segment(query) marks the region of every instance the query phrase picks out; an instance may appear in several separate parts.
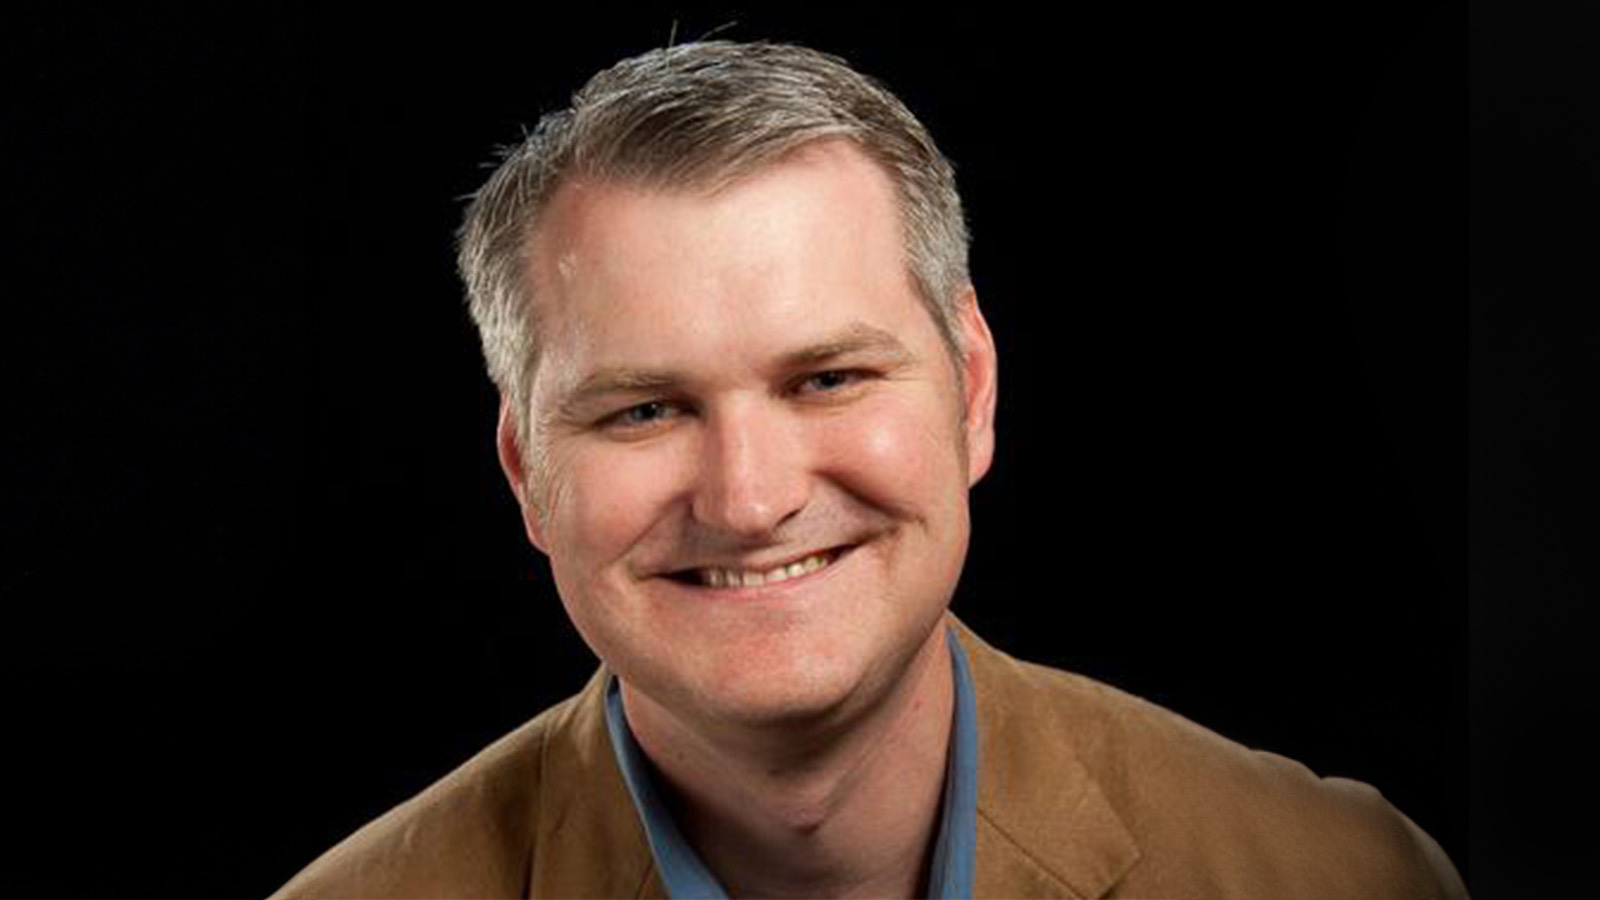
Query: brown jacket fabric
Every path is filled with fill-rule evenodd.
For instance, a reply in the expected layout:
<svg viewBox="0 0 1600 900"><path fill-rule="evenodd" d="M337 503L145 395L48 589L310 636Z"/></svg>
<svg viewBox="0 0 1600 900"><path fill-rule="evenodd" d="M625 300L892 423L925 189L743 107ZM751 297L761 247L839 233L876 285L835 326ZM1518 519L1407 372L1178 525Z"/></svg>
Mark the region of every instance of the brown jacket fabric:
<svg viewBox="0 0 1600 900"><path fill-rule="evenodd" d="M979 781L975 890L977 897L1345 898L1370 900L1466 897L1465 886L1441 848L1371 787L1351 780L1319 777L1291 759L1244 748L1157 706L1077 675L1015 660L987 644L951 617L972 671L979 726ZM609 674L603 666L579 694L539 715L415 797L366 826L319 858L272 898L665 898L640 822L614 759L605 723L604 692Z"/></svg>

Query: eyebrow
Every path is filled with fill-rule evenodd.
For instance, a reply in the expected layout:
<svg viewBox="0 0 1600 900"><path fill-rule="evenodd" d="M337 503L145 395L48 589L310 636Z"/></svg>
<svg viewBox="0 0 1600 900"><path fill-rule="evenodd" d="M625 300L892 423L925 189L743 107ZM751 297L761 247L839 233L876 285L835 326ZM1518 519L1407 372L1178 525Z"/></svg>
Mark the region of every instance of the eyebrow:
<svg viewBox="0 0 1600 900"><path fill-rule="evenodd" d="M882 359L888 365L900 366L915 361L915 355L893 332L857 321L829 337L786 353L779 359L777 366L780 371L790 371L815 366L846 356L868 356ZM571 421L586 407L605 397L617 394L644 393L678 388L690 379L674 371L621 367L599 369L588 375L562 396L554 406L556 419Z"/></svg>

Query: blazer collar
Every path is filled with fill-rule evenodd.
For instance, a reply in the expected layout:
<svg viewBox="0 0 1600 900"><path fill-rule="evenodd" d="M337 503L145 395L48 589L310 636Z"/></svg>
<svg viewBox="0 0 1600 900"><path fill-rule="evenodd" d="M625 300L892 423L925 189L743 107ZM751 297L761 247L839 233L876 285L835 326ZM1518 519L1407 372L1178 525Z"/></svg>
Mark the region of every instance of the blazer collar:
<svg viewBox="0 0 1600 900"><path fill-rule="evenodd" d="M1061 709L1058 692L1045 684L1061 674L1021 662L991 647L952 615L948 617L969 657L978 709L979 745L978 847L975 892L976 896L1101 898L1137 863L1140 853L1134 840L1075 751L1086 738Z"/></svg>
<svg viewBox="0 0 1600 900"><path fill-rule="evenodd" d="M1038 670L991 647L952 615L947 620L967 653L977 701L979 740L979 776L976 896L1102 898L1140 857L1136 844L1073 749L1082 740L1039 683ZM610 672L603 664L580 693L560 710L540 750L540 783L545 800L539 807L529 875L529 896L666 898L643 829L616 762L606 727L604 701Z"/></svg>
<svg viewBox="0 0 1600 900"><path fill-rule="evenodd" d="M668 897L658 877L645 834L615 758L605 720L605 690L611 676L608 668L602 664L581 692L562 708L540 749L540 786L545 799L539 806L528 881L530 897L570 897L663 898Z"/></svg>

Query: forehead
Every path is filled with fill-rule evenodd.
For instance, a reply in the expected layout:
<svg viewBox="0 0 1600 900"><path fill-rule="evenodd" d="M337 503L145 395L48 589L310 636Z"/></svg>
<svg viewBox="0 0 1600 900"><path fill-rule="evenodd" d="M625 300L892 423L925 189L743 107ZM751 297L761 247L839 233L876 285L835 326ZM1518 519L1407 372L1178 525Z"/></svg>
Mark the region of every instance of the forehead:
<svg viewBox="0 0 1600 900"><path fill-rule="evenodd" d="M811 145L714 190L679 190L579 180L558 188L530 245L530 269L541 332L541 365L659 364L687 353L712 353L838 329L858 320L896 332L918 318L933 327L915 294L908 268L894 187L881 168L851 143L835 141Z"/></svg>

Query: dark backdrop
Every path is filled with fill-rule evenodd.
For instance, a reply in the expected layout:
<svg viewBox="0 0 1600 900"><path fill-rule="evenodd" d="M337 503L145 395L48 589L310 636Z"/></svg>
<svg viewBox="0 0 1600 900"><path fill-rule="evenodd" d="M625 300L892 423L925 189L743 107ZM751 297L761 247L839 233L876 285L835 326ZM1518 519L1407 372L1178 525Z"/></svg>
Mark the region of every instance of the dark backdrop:
<svg viewBox="0 0 1600 900"><path fill-rule="evenodd" d="M588 7L572 12L329 13L193 4L133 12L59 3L12 32L16 125L5 139L9 268L5 452L0 586L6 617L10 767L29 828L13 877L37 888L243 899L267 893L327 846L583 683L595 665L556 601L543 561L527 545L492 451L495 405L452 267L452 231L491 154L606 63L678 36L795 39L845 56L898 91L954 159L974 231L974 277L1002 355L998 461L974 495L974 549L954 609L983 636L1014 654L1087 673L1158 702L1238 740L1377 786L1468 870L1468 617L1461 590L1460 320L1460 14L1394 4L1173 14L1147 8L1037 14L987 5L939 14L876 7L785 14L739 6Z"/></svg>

